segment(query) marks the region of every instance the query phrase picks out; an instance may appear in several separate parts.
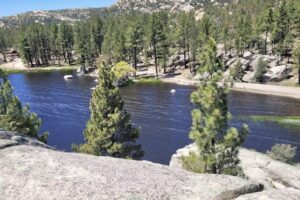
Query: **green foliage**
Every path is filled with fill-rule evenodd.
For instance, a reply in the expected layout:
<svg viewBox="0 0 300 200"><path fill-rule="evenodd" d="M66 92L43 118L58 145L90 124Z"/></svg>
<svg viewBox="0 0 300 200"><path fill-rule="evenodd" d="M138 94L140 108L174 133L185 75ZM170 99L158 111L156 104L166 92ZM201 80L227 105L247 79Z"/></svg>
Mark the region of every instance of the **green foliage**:
<svg viewBox="0 0 300 200"><path fill-rule="evenodd" d="M247 126L245 124L240 132L233 128L228 128L228 122L230 115L228 112L227 101L227 88L226 84L222 86L218 84L222 78L221 71L223 67L216 57L216 44L212 39L208 39L207 43L203 51L199 57L203 59L202 66L199 71L200 74L207 73L206 80L198 87L197 91L191 94L191 102L197 106L192 112L192 126L190 134L190 138L196 143L198 152L194 153L189 156L182 158L184 166L188 169L193 169L195 172L220 174L227 173L234 175L238 175L240 171L238 167L238 147L243 143L244 139L248 132Z"/></svg>
<svg viewBox="0 0 300 200"><path fill-rule="evenodd" d="M190 152L188 156L185 156L181 157L182 167L187 170L192 172L199 173L205 173L206 171L205 167L205 163L200 159L199 160L200 155L197 155L197 152Z"/></svg>
<svg viewBox="0 0 300 200"><path fill-rule="evenodd" d="M293 160L296 154L297 147L293 147L289 144L275 144L271 149L270 151L267 151L267 154L272 158L276 160L277 160L288 163L293 163Z"/></svg>
<svg viewBox="0 0 300 200"><path fill-rule="evenodd" d="M0 69L0 76L1 80L0 87L0 96L1 100L0 109L0 127L8 131L13 131L26 136L34 137L38 139L43 142L46 142L48 137L48 133L42 134L44 135L39 136L38 132L41 124L41 119L38 118L36 114L29 111L29 106L22 107L21 103L17 97L13 95L13 89L5 73Z"/></svg>
<svg viewBox="0 0 300 200"><path fill-rule="evenodd" d="M114 77L110 69L102 64L99 67L99 86L94 90L90 104L91 116L84 131L85 143L78 146L73 144L73 151L101 156L109 156L121 158L137 159L141 159L144 154L140 145L135 143L140 134L140 130L134 127L131 123L131 117L124 108L124 104L119 93L118 88L113 85Z"/></svg>
<svg viewBox="0 0 300 200"><path fill-rule="evenodd" d="M260 31L265 32L265 38L264 53L267 54L267 41L269 33L272 32L272 31L274 27L274 13L272 8L269 8L263 12L260 20L259 29Z"/></svg>
<svg viewBox="0 0 300 200"><path fill-rule="evenodd" d="M66 63L70 65L74 63L79 63L83 65L94 66L97 57L105 57L109 63L113 65L121 61L125 61L131 64L136 69L140 66L156 65L156 76L162 68L166 74L168 67L173 67L173 63L169 62L169 57L177 54L184 57L181 66L190 67L190 72L195 72L196 67L200 65L197 55L203 50L204 43L211 37L215 38L218 44L224 44L226 54L241 55L247 50L258 50L262 53L276 53L289 58L294 44L300 36L300 7L298 2L291 0L286 1L264 0L256 1L242 1L224 6L213 6L205 7L205 14L200 20L196 20L200 14L194 11L169 13L165 11L160 11L151 13L129 12L118 14L113 14L114 9L100 12L112 15L99 18L97 13L87 12L92 17L82 16L76 23L62 22L58 23L57 19L51 19L44 24L23 22L27 25L14 28L8 28L0 30L0 53L8 47L18 47L22 57L30 67L38 66L59 65ZM75 13L69 13L68 17L74 17ZM44 22L46 19L39 19Z"/></svg>
<svg viewBox="0 0 300 200"><path fill-rule="evenodd" d="M54 39L55 41L55 47L57 50L57 59L60 65L61 56L62 57L63 57L65 63L71 64L73 60L72 53L73 48L74 44L74 40L73 27L68 24L64 22L63 23L62 22L58 28L57 33L57 34Z"/></svg>
<svg viewBox="0 0 300 200"><path fill-rule="evenodd" d="M92 50L93 51L93 55L98 56L102 53L102 49L104 37L104 23L102 18L98 17L93 17L91 20L90 30Z"/></svg>
<svg viewBox="0 0 300 200"><path fill-rule="evenodd" d="M253 36L253 29L252 16L244 11L243 9L240 14L236 25L236 32L235 41L236 49L238 50L239 54L243 54L246 48L247 49L250 45L251 40L252 42Z"/></svg>
<svg viewBox="0 0 300 200"><path fill-rule="evenodd" d="M266 74L267 70L267 63L262 59L264 58L260 58L258 62L257 68L256 72L254 76L255 81L260 82L258 83L262 83L264 81L264 77L263 76L265 72Z"/></svg>
<svg viewBox="0 0 300 200"><path fill-rule="evenodd" d="M293 51L294 67L297 69L298 73L298 85L300 85L300 45L296 47L295 47Z"/></svg>
<svg viewBox="0 0 300 200"><path fill-rule="evenodd" d="M76 51L79 56L79 60L81 65L83 65L87 67L89 67L85 65L92 65L93 59L92 61L93 55L93 53L91 43L91 36L87 30L89 30L89 28L90 24L82 22L77 22L74 28L75 36L75 45Z"/></svg>
<svg viewBox="0 0 300 200"><path fill-rule="evenodd" d="M159 12L157 13L153 13L150 17L147 30L147 40L152 48L151 47L151 51L153 54L155 62L156 74L157 79L158 77L158 72L159 62L162 62L163 67L165 68L169 52L169 43L167 35L168 33L169 28L168 23L169 18L167 13L165 12Z"/></svg>
<svg viewBox="0 0 300 200"><path fill-rule="evenodd" d="M144 41L144 27L143 27L141 19L139 17L135 17L137 18L131 22L127 30L126 35L126 46L128 50L130 59L132 62L135 69L137 70L137 66L139 59L139 55L141 52L143 48Z"/></svg>
<svg viewBox="0 0 300 200"><path fill-rule="evenodd" d="M138 79L137 83L140 84L160 84L163 82L159 79L147 78L140 78L142 79Z"/></svg>
<svg viewBox="0 0 300 200"><path fill-rule="evenodd" d="M241 81L243 77L244 73L244 70L242 68L243 65L242 64L240 61L240 59L238 62L231 71L231 75L233 79L233 80L237 81Z"/></svg>
<svg viewBox="0 0 300 200"><path fill-rule="evenodd" d="M128 75L130 73L135 73L136 71L136 70L132 68L129 64L123 61L122 61L118 63L112 68L112 71L114 74L117 80L118 79L119 79L123 77Z"/></svg>
<svg viewBox="0 0 300 200"><path fill-rule="evenodd" d="M296 116L251 116L250 118L255 121L258 122L275 122L279 124L287 127L288 128L296 126L300 126L300 117Z"/></svg>
<svg viewBox="0 0 300 200"><path fill-rule="evenodd" d="M1 27L0 30L0 52L2 55L5 63L6 61L6 56L5 52L8 45L7 46L7 41L5 39L4 33Z"/></svg>
<svg viewBox="0 0 300 200"><path fill-rule="evenodd" d="M126 42L126 38L125 33L127 24L121 16L117 16L115 17L111 17L107 19L106 26L105 25L106 29L104 36L103 47L103 54L105 54L108 58L109 63L116 63L120 61L127 61L127 56Z"/></svg>

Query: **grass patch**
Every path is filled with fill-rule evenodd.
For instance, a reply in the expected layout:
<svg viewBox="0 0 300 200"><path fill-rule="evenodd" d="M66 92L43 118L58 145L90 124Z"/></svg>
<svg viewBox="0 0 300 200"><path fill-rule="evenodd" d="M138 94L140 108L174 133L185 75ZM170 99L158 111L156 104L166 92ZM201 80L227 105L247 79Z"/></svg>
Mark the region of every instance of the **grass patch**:
<svg viewBox="0 0 300 200"><path fill-rule="evenodd" d="M4 69L6 68L2 69L8 74L25 73L37 73L46 72L61 71L70 72L77 69L79 67L77 66L49 66L47 67L38 67L22 69Z"/></svg>
<svg viewBox="0 0 300 200"><path fill-rule="evenodd" d="M151 78L140 78L142 79L138 79L137 78L136 83L141 84L159 84L163 82L159 79Z"/></svg>
<svg viewBox="0 0 300 200"><path fill-rule="evenodd" d="M300 128L300 117L298 116L250 116L250 119L256 122L274 122L282 125L291 126L299 126Z"/></svg>

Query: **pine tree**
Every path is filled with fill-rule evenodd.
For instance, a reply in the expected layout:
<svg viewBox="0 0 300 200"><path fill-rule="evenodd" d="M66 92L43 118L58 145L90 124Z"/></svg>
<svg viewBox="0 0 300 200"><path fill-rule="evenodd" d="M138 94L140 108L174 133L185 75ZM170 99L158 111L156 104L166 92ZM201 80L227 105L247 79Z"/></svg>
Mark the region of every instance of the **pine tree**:
<svg viewBox="0 0 300 200"><path fill-rule="evenodd" d="M189 48L189 35L190 37L189 30L190 32L189 25L189 21L188 14L184 12L181 12L178 17L177 34L178 45L181 50L181 53L183 53L183 58L185 68L187 68L187 55Z"/></svg>
<svg viewBox="0 0 300 200"><path fill-rule="evenodd" d="M22 59L26 61L28 65L30 65L32 67L34 66L33 62L33 58L31 46L29 43L30 42L28 38L26 31L25 33L22 33L19 40L19 48L20 54Z"/></svg>
<svg viewBox="0 0 300 200"><path fill-rule="evenodd" d="M233 80L237 81L241 81L243 77L244 73L244 71L242 67L243 66L240 60L238 60L238 61L235 65L233 69L231 69L231 75L233 79Z"/></svg>
<svg viewBox="0 0 300 200"><path fill-rule="evenodd" d="M57 44L57 48L63 57L65 62L71 65L71 64L73 60L72 53L74 45L74 36L72 26L66 23L66 22L62 22L58 28L58 33L56 42Z"/></svg>
<svg viewBox="0 0 300 200"><path fill-rule="evenodd" d="M295 66L296 70L297 68L298 74L298 85L300 85L300 46L296 46L298 47L295 47L293 51L293 55Z"/></svg>
<svg viewBox="0 0 300 200"><path fill-rule="evenodd" d="M197 23L195 19L195 12L193 11L191 12L190 12L188 16L189 26L189 36L188 43L190 56L189 57L191 58L190 71L191 73L196 67L196 60L197 54L199 50L200 46L199 28Z"/></svg>
<svg viewBox="0 0 300 200"><path fill-rule="evenodd" d="M272 8L268 8L263 14L262 18L262 23L259 25L261 26L260 29L265 32L265 47L264 49L266 55L267 53L267 41L269 33L273 31L272 30L274 26L274 15L273 10Z"/></svg>
<svg viewBox="0 0 300 200"><path fill-rule="evenodd" d="M206 40L213 35L214 23L210 16L206 15L204 15L204 16L200 23L200 28L205 37L205 41Z"/></svg>
<svg viewBox="0 0 300 200"><path fill-rule="evenodd" d="M156 72L156 76L158 79L158 73L159 61L163 61L164 62L168 56L168 50L169 44L167 40L168 26L168 15L164 12L160 12L158 13L153 13L150 17L149 23L148 26L148 38L147 38L150 45L149 46L151 47L154 58Z"/></svg>
<svg viewBox="0 0 300 200"><path fill-rule="evenodd" d="M144 153L141 148L141 145L135 143L138 138L140 131L131 124L131 117L124 108L124 104L119 93L118 88L113 85L114 77L110 69L103 64L99 66L99 85L93 93L90 105L91 117L84 132L84 136L86 143L78 146L74 145L72 150L79 152L101 156L108 156L120 158L141 159Z"/></svg>
<svg viewBox="0 0 300 200"><path fill-rule="evenodd" d="M248 48L251 41L253 37L253 28L252 19L251 15L250 15L243 10L242 10L237 21L236 28L235 26L236 32L235 41L236 49L237 49L239 54L243 54L246 49Z"/></svg>
<svg viewBox="0 0 300 200"><path fill-rule="evenodd" d="M125 20L118 17L112 17L107 20L106 27L106 32L104 36L103 49L103 54L107 56L110 63L110 64L119 62L120 61L126 61L128 57L126 46L126 41L125 30L127 30L126 24L127 26L127 24Z"/></svg>
<svg viewBox="0 0 300 200"><path fill-rule="evenodd" d="M102 52L103 38L104 38L103 31L104 33L103 26L103 20L99 17L95 17L91 19L91 29L90 27L91 35L91 41L93 52L93 53L95 56L99 56Z"/></svg>
<svg viewBox="0 0 300 200"><path fill-rule="evenodd" d="M1 28L0 31L0 52L2 55L5 63L6 61L7 63L6 57L6 53L7 43L5 39L4 34Z"/></svg>
<svg viewBox="0 0 300 200"><path fill-rule="evenodd" d="M127 30L126 37L126 46L129 50L131 60L135 69L136 71L137 69L138 57L140 53L143 49L143 45L144 31L142 25L140 21L135 21L131 23Z"/></svg>
<svg viewBox="0 0 300 200"><path fill-rule="evenodd" d="M92 56L93 58L92 51L91 38L89 33L89 29L90 29L89 23L85 22L77 22L74 28L75 38L74 43L75 41L75 46L76 52L79 56L79 60L80 64L84 66L92 64Z"/></svg>
<svg viewBox="0 0 300 200"><path fill-rule="evenodd" d="M287 8L286 1L282 1L280 6L275 18L275 27L273 31L273 41L276 45L277 43L277 53L278 51L281 55L284 51L283 46L283 43L286 37L289 32L289 21L290 21Z"/></svg>
<svg viewBox="0 0 300 200"><path fill-rule="evenodd" d="M262 83L264 80L263 74L266 73L267 69L267 63L262 59L264 58L260 58L258 61L258 63L255 75L254 76L255 81L258 81L256 82Z"/></svg>
<svg viewBox="0 0 300 200"><path fill-rule="evenodd" d="M212 39L208 39L201 56L204 60L200 69L199 73L203 74L203 73L207 74L204 82L198 87L197 91L192 93L191 98L192 103L196 105L196 107L192 112L192 117L193 121L190 134L190 138L195 141L198 152L193 152L188 156L182 158L184 167L189 170L202 173L225 174L237 175L241 172L238 166L238 149L247 134L247 127L245 124L240 132L233 128L228 128L228 122L230 115L228 112L227 101L227 88L226 84L220 87L219 83L222 78L222 72L223 67L220 62L216 57L216 44Z"/></svg>
<svg viewBox="0 0 300 200"><path fill-rule="evenodd" d="M34 137L38 139L43 142L46 142L48 137L48 133L42 134L44 135L39 136L38 132L41 125L41 119L38 118L36 114L29 111L29 106L22 107L22 105L18 98L13 94L13 89L11 85L9 80L7 79L7 75L0 68L0 77L1 81L0 86L0 116L1 114L0 123L0 127L8 131L13 131L26 136Z"/></svg>

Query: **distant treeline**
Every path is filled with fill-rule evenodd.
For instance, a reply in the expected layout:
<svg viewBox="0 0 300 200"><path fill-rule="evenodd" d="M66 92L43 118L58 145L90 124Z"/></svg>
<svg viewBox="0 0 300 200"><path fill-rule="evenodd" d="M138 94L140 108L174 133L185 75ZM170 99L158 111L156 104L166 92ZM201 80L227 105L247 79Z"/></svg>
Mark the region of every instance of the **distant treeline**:
<svg viewBox="0 0 300 200"><path fill-rule="evenodd" d="M299 38L300 28L300 3L292 0L281 1L277 0L255 0L251 1L243 1L237 4L233 4L223 7L208 7L204 16L198 11L176 13L160 12L149 14L133 12L103 17L93 17L88 20L77 22L73 24L64 22L59 24L42 24L36 23L17 29L0 29L0 51L3 55L8 47L15 47L20 53L23 59L31 66L40 66L66 63L70 64L79 63L83 65L92 65L97 57L101 55L111 62L126 61L133 64L135 68L141 63L146 65L152 62L155 66L167 67L170 56L175 55L182 55L184 59L184 65L193 69L197 63L199 53L202 49L207 37L213 37L219 43L224 44L226 52L230 51L240 55L247 49L258 50L262 53L267 53L267 47L271 47L273 53L289 56L293 48L295 39Z"/></svg>

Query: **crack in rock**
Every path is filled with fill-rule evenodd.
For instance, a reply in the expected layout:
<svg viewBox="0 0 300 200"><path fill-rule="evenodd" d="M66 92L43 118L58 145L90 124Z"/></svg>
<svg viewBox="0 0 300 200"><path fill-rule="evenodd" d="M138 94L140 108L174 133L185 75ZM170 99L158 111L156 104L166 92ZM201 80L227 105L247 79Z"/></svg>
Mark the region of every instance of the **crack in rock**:
<svg viewBox="0 0 300 200"><path fill-rule="evenodd" d="M252 184L246 185L240 188L233 190L231 190L225 191L220 194L213 199L214 200L231 200L243 195L259 192L263 191L264 187L263 185L258 183L259 184Z"/></svg>

